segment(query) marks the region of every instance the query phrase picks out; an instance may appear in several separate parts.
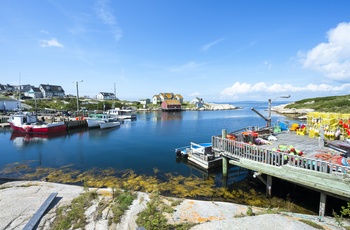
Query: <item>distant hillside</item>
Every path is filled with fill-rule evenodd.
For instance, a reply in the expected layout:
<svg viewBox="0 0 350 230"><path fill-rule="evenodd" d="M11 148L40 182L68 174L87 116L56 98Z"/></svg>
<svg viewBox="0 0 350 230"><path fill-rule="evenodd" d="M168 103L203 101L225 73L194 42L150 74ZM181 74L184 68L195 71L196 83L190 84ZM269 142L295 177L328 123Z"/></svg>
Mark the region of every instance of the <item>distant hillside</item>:
<svg viewBox="0 0 350 230"><path fill-rule="evenodd" d="M350 113L350 95L344 95L342 96L332 96L313 98L305 99L297 101L293 102L295 103L288 104L285 108L289 108L304 109L308 108L309 109L314 109L315 111L322 112L346 113Z"/></svg>

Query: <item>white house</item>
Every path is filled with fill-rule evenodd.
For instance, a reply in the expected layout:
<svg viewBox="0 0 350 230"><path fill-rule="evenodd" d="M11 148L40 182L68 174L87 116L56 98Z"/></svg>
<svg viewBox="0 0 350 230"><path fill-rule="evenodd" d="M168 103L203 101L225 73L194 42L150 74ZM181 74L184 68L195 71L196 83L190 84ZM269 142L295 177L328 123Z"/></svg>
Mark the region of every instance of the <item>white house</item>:
<svg viewBox="0 0 350 230"><path fill-rule="evenodd" d="M116 98L115 94L113 93L104 92L100 92L96 97L97 99L102 100L115 100Z"/></svg>
<svg viewBox="0 0 350 230"><path fill-rule="evenodd" d="M0 111L13 111L19 109L20 105L20 102L14 99L0 99Z"/></svg>
<svg viewBox="0 0 350 230"><path fill-rule="evenodd" d="M193 99L190 103L191 104L195 104L196 108L200 108L204 106L204 102L202 98L199 98L197 97Z"/></svg>
<svg viewBox="0 0 350 230"><path fill-rule="evenodd" d="M65 92L61 86L45 84L40 84L39 88L41 91L44 99L45 98L61 97L65 97Z"/></svg>
<svg viewBox="0 0 350 230"><path fill-rule="evenodd" d="M170 93L159 93L158 95L154 95L152 99L152 103L155 104L159 104L166 100L176 100L180 102L181 104L183 103L183 99L182 95L178 94Z"/></svg>
<svg viewBox="0 0 350 230"><path fill-rule="evenodd" d="M160 96L158 95L154 95L152 98L152 104L160 104L162 102Z"/></svg>
<svg viewBox="0 0 350 230"><path fill-rule="evenodd" d="M139 101L142 106L143 104L143 108L147 108L147 104L150 104L150 99L148 98L146 99L140 99Z"/></svg>
<svg viewBox="0 0 350 230"><path fill-rule="evenodd" d="M24 93L24 95L29 97L36 98L43 98L43 95L41 91L38 87L31 86L29 90Z"/></svg>

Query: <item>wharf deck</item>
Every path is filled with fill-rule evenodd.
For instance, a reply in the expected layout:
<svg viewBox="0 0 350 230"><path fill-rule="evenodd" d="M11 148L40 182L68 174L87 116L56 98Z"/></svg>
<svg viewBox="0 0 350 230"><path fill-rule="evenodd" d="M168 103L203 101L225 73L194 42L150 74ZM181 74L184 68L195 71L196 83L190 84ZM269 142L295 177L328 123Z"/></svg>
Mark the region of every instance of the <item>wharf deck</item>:
<svg viewBox="0 0 350 230"><path fill-rule="evenodd" d="M274 136L278 139L275 141L269 141L270 144L265 145L261 146L269 150L275 149L279 149L279 146L286 146L288 147L293 146L294 148L303 152L304 156L312 158L316 158L315 157L316 154L326 152L330 152L334 154L338 153L332 149L323 146L323 145L318 138L309 138L309 136L305 135L297 135L295 131L291 131L289 132L285 132L275 133Z"/></svg>
<svg viewBox="0 0 350 230"><path fill-rule="evenodd" d="M11 127L10 126L10 124L8 123L0 123L0 127L3 128Z"/></svg>
<svg viewBox="0 0 350 230"><path fill-rule="evenodd" d="M275 134L277 141L269 141L269 144L261 145L254 145L240 141L232 140L218 136L212 136L212 147L213 151L220 152L221 155L228 160L228 163L255 171L257 176L264 174L275 177L333 196L350 201L350 167L339 162L329 161L319 158L317 154L326 154L330 156L339 156L343 153L320 144L318 138L309 138L308 136L298 135L294 132L282 132ZM277 151L281 146L292 147L303 152L303 156L292 155L287 151Z"/></svg>

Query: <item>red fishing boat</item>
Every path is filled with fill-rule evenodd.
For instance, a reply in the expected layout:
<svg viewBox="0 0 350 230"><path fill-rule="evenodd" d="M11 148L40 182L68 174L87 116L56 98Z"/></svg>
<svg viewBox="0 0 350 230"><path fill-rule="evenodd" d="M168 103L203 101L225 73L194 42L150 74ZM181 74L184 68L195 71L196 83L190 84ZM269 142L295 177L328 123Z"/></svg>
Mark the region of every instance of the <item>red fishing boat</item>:
<svg viewBox="0 0 350 230"><path fill-rule="evenodd" d="M37 118L37 116L32 114L28 112L24 112L24 113L15 114L10 117L8 121L13 130L15 131L27 133L52 133L61 132L66 130L66 124L63 122L56 122L48 123L43 120L39 121Z"/></svg>

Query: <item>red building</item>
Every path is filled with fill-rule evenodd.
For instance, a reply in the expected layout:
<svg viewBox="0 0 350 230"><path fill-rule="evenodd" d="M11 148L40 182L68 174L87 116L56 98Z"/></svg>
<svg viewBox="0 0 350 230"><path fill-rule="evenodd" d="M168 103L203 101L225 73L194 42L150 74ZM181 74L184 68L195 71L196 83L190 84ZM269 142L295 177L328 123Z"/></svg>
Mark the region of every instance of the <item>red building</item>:
<svg viewBox="0 0 350 230"><path fill-rule="evenodd" d="M181 102L177 100L164 100L161 104L161 109L164 111L177 111L182 110Z"/></svg>

